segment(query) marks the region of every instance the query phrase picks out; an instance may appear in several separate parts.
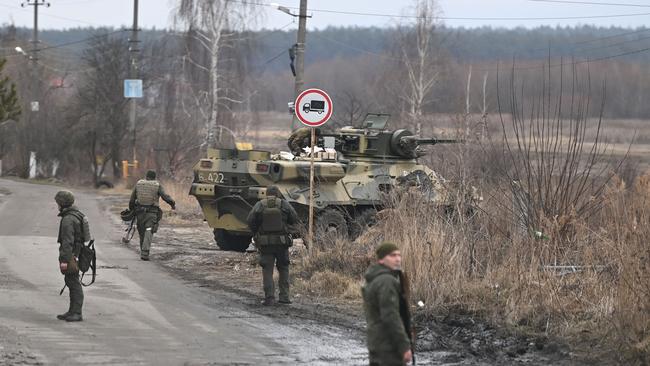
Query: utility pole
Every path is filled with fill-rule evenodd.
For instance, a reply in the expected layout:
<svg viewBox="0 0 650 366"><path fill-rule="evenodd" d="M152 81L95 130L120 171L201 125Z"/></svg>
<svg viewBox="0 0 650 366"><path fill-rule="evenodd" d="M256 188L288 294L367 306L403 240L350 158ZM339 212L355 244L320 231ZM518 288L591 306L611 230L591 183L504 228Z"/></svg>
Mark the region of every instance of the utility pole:
<svg viewBox="0 0 650 366"><path fill-rule="evenodd" d="M21 3L21 7L33 6L34 10L34 18L32 41L32 47L31 54L29 58L32 62L31 72L31 78L30 82L31 86L29 94L30 94L30 108L31 112L38 112L40 108L39 104L40 94L39 90L38 71L37 67L39 46L38 31L38 11L40 6L50 7L50 3L43 0L28 0L25 2ZM31 179L35 178L36 174L36 161L37 157L36 152L30 150L29 164L27 172L27 176ZM30 125L37 123L38 117L35 113L30 113L26 115L27 121L26 125ZM31 126L34 127L39 128L36 126Z"/></svg>
<svg viewBox="0 0 650 366"><path fill-rule="evenodd" d="M39 44L38 35L38 10L39 6L50 7L50 3L43 0L28 0L25 2L21 3L21 7L34 6L34 21L32 41L32 54L30 58L34 64L38 61L38 42Z"/></svg>
<svg viewBox="0 0 650 366"><path fill-rule="evenodd" d="M304 88L304 61L306 38L307 5L307 0L300 0L300 7L298 16L299 20L297 37L297 41L295 46L296 68L294 98L294 102ZM295 128L296 118L293 118L291 128L292 132ZM298 106L294 106L294 108L298 108Z"/></svg>
<svg viewBox="0 0 650 366"><path fill-rule="evenodd" d="M138 79L138 56L139 52L138 27L138 0L134 0L133 25L130 39L129 40L129 50L131 54L130 79ZM133 159L132 164L134 164L134 170L137 170L136 135L136 98L131 98L130 122L133 134L132 138L133 150Z"/></svg>
<svg viewBox="0 0 650 366"><path fill-rule="evenodd" d="M289 55L291 60L291 66L294 73L295 80L294 97L294 102L303 90L304 86L304 59L306 39L306 19L312 17L307 15L307 0L300 0L299 14L296 14L286 7L275 3L270 3L270 5L291 16L299 18L299 23L297 37L297 42L293 45L289 51ZM292 118L291 131L295 129L296 118ZM296 65L294 69L294 56ZM299 107L294 105L294 108Z"/></svg>
<svg viewBox="0 0 650 366"><path fill-rule="evenodd" d="M303 89L304 83L304 61L306 37L307 4L307 0L300 0L299 18L299 22L296 47L296 61L297 65L296 69L295 86L294 99L297 98Z"/></svg>

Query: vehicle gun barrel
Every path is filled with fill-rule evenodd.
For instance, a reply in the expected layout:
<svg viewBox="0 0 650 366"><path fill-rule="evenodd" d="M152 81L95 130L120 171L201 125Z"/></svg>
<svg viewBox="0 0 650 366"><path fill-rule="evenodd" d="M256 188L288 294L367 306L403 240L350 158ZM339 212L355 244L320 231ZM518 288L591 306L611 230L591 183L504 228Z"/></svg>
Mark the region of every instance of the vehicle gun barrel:
<svg viewBox="0 0 650 366"><path fill-rule="evenodd" d="M433 145L437 144L456 143L461 143L465 140L454 139L434 138L423 138L415 136L405 136L400 139L404 144L423 145Z"/></svg>

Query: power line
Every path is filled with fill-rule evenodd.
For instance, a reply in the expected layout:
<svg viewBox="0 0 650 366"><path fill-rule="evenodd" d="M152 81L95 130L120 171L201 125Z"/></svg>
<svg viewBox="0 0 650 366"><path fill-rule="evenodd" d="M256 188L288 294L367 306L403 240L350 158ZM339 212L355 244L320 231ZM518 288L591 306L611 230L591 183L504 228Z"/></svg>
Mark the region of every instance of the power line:
<svg viewBox="0 0 650 366"><path fill-rule="evenodd" d="M599 42L607 40L635 34L644 33L650 31L650 28L646 28L644 29L621 33L613 35L595 38L593 39L582 41L573 42L565 44L556 45L552 45L548 47L542 47L538 48L528 49L528 52L549 51L553 48L557 48L562 46L573 45L580 45L592 43ZM642 40L640 38L636 40L632 40L628 42ZM629 41L623 41L622 44ZM607 46L602 48L607 48ZM593 49L597 49L597 47Z"/></svg>
<svg viewBox="0 0 650 366"><path fill-rule="evenodd" d="M288 50L284 50L278 54L277 55L272 57L264 62L258 65L257 67L264 67L268 64L276 60L277 59L281 56L288 52Z"/></svg>
<svg viewBox="0 0 650 366"><path fill-rule="evenodd" d="M630 55L638 54L650 51L650 47L645 48L626 52L602 57L570 62L562 62L553 64L549 64L533 66L513 66L510 70L530 70L546 68L552 68L572 65L587 64L594 62L598 62ZM495 71L499 69L497 65L497 67L490 67L474 69L480 71Z"/></svg>
<svg viewBox="0 0 650 366"><path fill-rule="evenodd" d="M310 36L318 38L337 44L344 46L344 47L371 55L379 57L398 61L402 61L404 59L394 57L384 54L377 53L348 44L341 41L336 40L320 35L316 33L311 33Z"/></svg>
<svg viewBox="0 0 650 366"><path fill-rule="evenodd" d="M83 43L99 38L106 36L112 35L118 33L127 31L128 30L121 29L119 30L118 30L101 34L92 36L81 40L73 41L68 42L55 45L41 48L39 49L40 51L64 47L76 44Z"/></svg>
<svg viewBox="0 0 650 366"><path fill-rule="evenodd" d="M641 30L617 34L616 35L606 36L584 41L572 42L567 44L553 45L546 47L531 49L530 48L529 52L534 52L543 51L550 52L554 48L558 48L564 46L569 46L573 45L575 46L598 42L604 41L610 39L636 34L643 33L650 31L650 28ZM645 40L650 38L650 36L645 36L640 38L629 40L622 41L614 43L607 45L591 47L580 47L573 49L576 51L591 51L601 49L610 48L618 45Z"/></svg>
<svg viewBox="0 0 650 366"><path fill-rule="evenodd" d="M625 3L606 3L596 2L584 1L562 0L529 0L527 1L535 2L558 3L570 4L591 5L613 6L632 7L646 8L650 8L650 5L635 4Z"/></svg>
<svg viewBox="0 0 650 366"><path fill-rule="evenodd" d="M650 15L650 13L630 13L628 14L615 14L605 15L583 16L548 17L459 17L435 16L434 18L442 20L465 20L488 21L504 21L513 20L524 21L547 20L569 20L592 19L612 18L646 16ZM361 16L368 16L394 18L401 18L418 19L422 16L412 15L404 15L366 12L344 11L324 9L308 9L308 11L314 12ZM231 2L235 2L247 5L260 6L266 6L270 7L274 5L266 3L253 2L242 0L226 0ZM299 8L285 5L286 8L296 10Z"/></svg>
<svg viewBox="0 0 650 366"><path fill-rule="evenodd" d="M647 31L650 31L649 27L644 29L627 32L614 35L601 37L589 40L571 43L575 45L592 43L609 39L630 35L647 32Z"/></svg>
<svg viewBox="0 0 650 366"><path fill-rule="evenodd" d="M55 45L39 48L38 51L42 51L61 48L64 47L76 44L83 43L102 37L126 31L126 30L121 29L118 30L101 34L92 36L90 37L75 41L72 41ZM16 56L24 56L18 53L14 54L7 55L7 57Z"/></svg>
<svg viewBox="0 0 650 366"><path fill-rule="evenodd" d="M622 41L614 43L608 45L593 47L582 47L575 49L581 52L610 48L634 42L637 42L645 40L650 39L650 36L646 36L639 38L635 39Z"/></svg>
<svg viewBox="0 0 650 366"><path fill-rule="evenodd" d="M101 27L101 25L100 25L77 19L69 18L52 14L48 13L43 13L39 15L54 18L70 21L78 23ZM23 8L9 5L3 4L0 3L0 7L3 7L18 10L24 11L27 9Z"/></svg>

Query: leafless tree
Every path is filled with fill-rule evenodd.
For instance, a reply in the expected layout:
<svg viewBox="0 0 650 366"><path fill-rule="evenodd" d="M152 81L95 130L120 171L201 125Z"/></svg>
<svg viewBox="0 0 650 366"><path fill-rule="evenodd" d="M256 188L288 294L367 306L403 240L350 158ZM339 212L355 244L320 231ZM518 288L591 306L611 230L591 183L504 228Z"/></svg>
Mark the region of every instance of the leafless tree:
<svg viewBox="0 0 650 366"><path fill-rule="evenodd" d="M364 114L368 112L369 105L358 93L350 89L346 89L335 96L338 101L332 123L329 124L330 127L342 127L356 123L361 120Z"/></svg>
<svg viewBox="0 0 650 366"><path fill-rule="evenodd" d="M604 107L604 97L598 108L598 117L595 121L589 119L591 106L591 79L588 69L582 73L574 63L568 73L563 66L555 68L548 65L542 78L535 81L537 98L529 103L524 102L525 84L517 79L514 66L506 87L498 84L497 93L503 141L495 146L504 152L504 162L500 165L505 181L500 185L506 197L510 196L513 200L501 199L505 209L511 210L520 225L530 231L552 231L557 235L568 235L577 220L587 220L600 210L603 203L601 197L609 181L619 169L625 157L618 162L608 153L602 137L602 118ZM592 129L592 137L587 135L588 128ZM558 90L551 94L550 89Z"/></svg>
<svg viewBox="0 0 650 366"><path fill-rule="evenodd" d="M193 92L197 107L201 108L207 122L206 145L213 146L216 141L217 126L220 124L224 107L227 103L242 103L241 99L233 97L223 84L226 73L222 70L223 64L222 59L224 47L235 39L238 35L238 30L242 30L254 18L255 4L240 3L224 0L180 0L176 16L176 23L185 27L188 35L194 40L200 50L196 52L188 52L184 60L202 72L204 79L208 81L207 87ZM208 105L207 111L202 107Z"/></svg>
<svg viewBox="0 0 650 366"><path fill-rule="evenodd" d="M121 176L121 168L122 152L126 135L128 131L128 117L125 109L127 102L122 93L123 81L128 74L129 66L128 50L122 39L101 36L94 39L88 49L84 52L83 59L88 68L79 84L76 99L76 109L77 115L72 118L80 122L75 130L79 135L86 136L78 142L89 144L81 149L90 152L90 162L95 170L94 178L95 182L103 171L103 167L98 166L98 161L111 162L113 175L116 179Z"/></svg>
<svg viewBox="0 0 650 366"><path fill-rule="evenodd" d="M417 121L423 114L424 107L433 100L432 91L434 87L440 80L440 56L436 37L437 17L437 0L416 0L414 5L417 18L415 24L402 25L398 29L398 36L399 54L404 72L405 80L399 91L399 97L404 104L404 109L411 122Z"/></svg>

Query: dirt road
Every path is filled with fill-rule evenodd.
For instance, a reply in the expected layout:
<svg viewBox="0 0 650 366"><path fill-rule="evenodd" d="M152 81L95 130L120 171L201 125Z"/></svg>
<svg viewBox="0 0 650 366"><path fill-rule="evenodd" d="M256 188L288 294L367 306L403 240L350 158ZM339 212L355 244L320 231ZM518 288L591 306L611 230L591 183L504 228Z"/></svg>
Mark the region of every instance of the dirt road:
<svg viewBox="0 0 650 366"><path fill-rule="evenodd" d="M67 310L67 292L62 296L57 295L64 282L58 272L56 235L58 227L57 209L53 197L58 187L5 180L0 181L0 240L0 364L56 365L67 364L173 365L344 364L365 364L366 353L361 340L351 335L349 329L320 325L315 322L291 317L291 308L277 308L286 315L280 321L259 311L251 311L256 301L216 287L203 287L199 284L185 282L154 262L143 262L119 241L119 234L95 194L75 191L78 205L89 217L98 248L99 276L95 285L86 289L83 323L65 323L54 316Z"/></svg>

